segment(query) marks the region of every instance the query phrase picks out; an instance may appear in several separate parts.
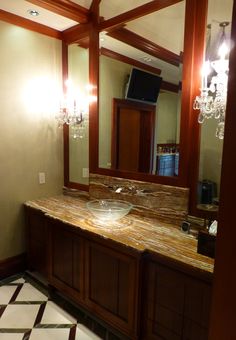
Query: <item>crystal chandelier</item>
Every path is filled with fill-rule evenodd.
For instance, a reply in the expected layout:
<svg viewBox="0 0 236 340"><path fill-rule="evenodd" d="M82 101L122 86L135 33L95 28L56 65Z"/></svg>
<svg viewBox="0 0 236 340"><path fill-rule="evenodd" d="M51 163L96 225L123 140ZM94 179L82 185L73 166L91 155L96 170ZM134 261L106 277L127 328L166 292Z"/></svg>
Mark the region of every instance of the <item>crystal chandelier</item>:
<svg viewBox="0 0 236 340"><path fill-rule="evenodd" d="M65 124L70 125L70 133L72 137L76 139L85 137L87 129L88 123L88 117L89 97L84 94L79 94L79 91L74 91L69 81L67 81L65 85L66 85L66 90L61 99L59 112L55 116L58 122L58 126L61 127Z"/></svg>
<svg viewBox="0 0 236 340"><path fill-rule="evenodd" d="M203 123L205 119L214 118L218 121L216 132L216 136L220 139L224 139L224 129L225 119L226 103L227 95L228 73L228 60L226 57L229 51L226 42L225 29L229 24L229 22L223 22L219 24L222 31L220 41L220 46L218 52L220 58L213 61L208 60L204 63L203 70L203 74L202 85L200 91L200 95L195 98L193 106L193 109L199 110L198 122ZM208 82L208 77L211 77L210 82ZM210 24L207 28L211 28Z"/></svg>

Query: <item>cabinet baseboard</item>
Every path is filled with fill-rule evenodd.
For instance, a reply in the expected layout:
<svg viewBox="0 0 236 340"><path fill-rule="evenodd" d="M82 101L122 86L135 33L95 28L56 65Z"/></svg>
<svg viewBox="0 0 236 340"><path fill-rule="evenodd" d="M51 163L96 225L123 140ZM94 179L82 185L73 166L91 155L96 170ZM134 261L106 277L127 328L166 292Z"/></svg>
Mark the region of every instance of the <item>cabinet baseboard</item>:
<svg viewBox="0 0 236 340"><path fill-rule="evenodd" d="M0 279L3 279L9 276L14 275L25 270L26 268L26 253L23 253L12 257L1 260L0 261Z"/></svg>

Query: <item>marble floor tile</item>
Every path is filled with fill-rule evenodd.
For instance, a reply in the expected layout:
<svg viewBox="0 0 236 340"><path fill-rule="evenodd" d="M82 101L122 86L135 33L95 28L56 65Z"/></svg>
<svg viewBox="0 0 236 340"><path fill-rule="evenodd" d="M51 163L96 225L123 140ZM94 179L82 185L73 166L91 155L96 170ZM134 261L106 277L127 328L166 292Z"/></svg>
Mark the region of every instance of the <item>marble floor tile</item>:
<svg viewBox="0 0 236 340"><path fill-rule="evenodd" d="M70 329L58 329L60 328L49 329L43 328L45 329L33 329L30 336L29 340L67 340L69 339L69 335ZM84 339L79 339L82 340Z"/></svg>
<svg viewBox="0 0 236 340"><path fill-rule="evenodd" d="M5 285L0 287L0 305L5 305L9 303L11 299L12 295L13 295L17 288L17 285Z"/></svg>
<svg viewBox="0 0 236 340"><path fill-rule="evenodd" d="M0 333L0 340L22 340L24 335L23 333Z"/></svg>
<svg viewBox="0 0 236 340"><path fill-rule="evenodd" d="M101 338L96 335L89 330L88 328L81 324L78 324L76 331L76 336L75 340L100 340Z"/></svg>
<svg viewBox="0 0 236 340"><path fill-rule="evenodd" d="M58 306L53 302L52 301L48 301L41 321L41 324L76 324L76 319L74 318Z"/></svg>
<svg viewBox="0 0 236 340"><path fill-rule="evenodd" d="M34 325L38 311L40 306L38 305L16 305L12 304L14 305L8 305L4 311L0 319L0 328L6 329L10 329L14 328L19 329L23 329L32 328Z"/></svg>
<svg viewBox="0 0 236 340"><path fill-rule="evenodd" d="M42 293L37 289L34 287L29 283L25 283L21 289L15 301L47 301L48 299L48 297Z"/></svg>

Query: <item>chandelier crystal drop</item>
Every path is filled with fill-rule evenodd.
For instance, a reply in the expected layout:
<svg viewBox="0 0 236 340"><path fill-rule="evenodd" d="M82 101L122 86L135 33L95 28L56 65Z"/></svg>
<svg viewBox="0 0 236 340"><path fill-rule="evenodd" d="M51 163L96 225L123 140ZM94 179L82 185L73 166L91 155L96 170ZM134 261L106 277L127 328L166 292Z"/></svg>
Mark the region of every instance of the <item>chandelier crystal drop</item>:
<svg viewBox="0 0 236 340"><path fill-rule="evenodd" d="M68 81L66 85L66 90L61 99L60 104L59 112L55 116L58 122L58 126L61 128L64 124L70 125L70 134L72 138L76 139L80 138L84 138L86 134L88 125L89 100L89 95L82 94L77 91L75 92L69 84Z"/></svg>
<svg viewBox="0 0 236 340"><path fill-rule="evenodd" d="M228 73L228 65L229 61L226 57L229 51L229 49L226 44L225 31L225 27L229 25L229 22L223 22L218 25L222 28L221 42L220 47L218 51L220 58L216 60L212 61L207 60L203 66L203 74L202 85L200 91L200 95L195 98L193 106L193 109L199 110L198 123L204 123L205 119L214 118L218 121L216 132L216 136L220 139L224 139L224 130L225 118L227 95Z"/></svg>

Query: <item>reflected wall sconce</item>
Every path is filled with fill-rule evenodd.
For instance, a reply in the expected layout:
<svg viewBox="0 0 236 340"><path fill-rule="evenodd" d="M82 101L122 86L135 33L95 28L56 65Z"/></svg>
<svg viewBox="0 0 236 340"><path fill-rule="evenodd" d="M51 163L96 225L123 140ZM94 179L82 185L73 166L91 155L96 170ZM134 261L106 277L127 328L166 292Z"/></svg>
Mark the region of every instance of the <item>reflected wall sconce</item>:
<svg viewBox="0 0 236 340"><path fill-rule="evenodd" d="M200 95L195 98L193 106L193 109L200 111L198 117L198 123L204 123L205 119L214 118L218 121L216 132L216 136L220 139L224 139L224 132L225 118L227 95L228 73L228 66L229 62L228 58L229 50L229 44L226 39L225 29L229 24L229 22L219 22L220 32L220 36L216 49L218 53L217 59L206 54L207 59L203 65L202 74L202 84L200 90ZM211 24L206 27L211 31ZM211 33L209 36L209 45L210 43L210 39Z"/></svg>
<svg viewBox="0 0 236 340"><path fill-rule="evenodd" d="M75 91L68 80L66 83L66 90L62 97L60 101L60 107L58 112L55 117L58 122L58 127L62 127L65 123L70 126L70 134L74 139L81 138L85 137L87 130L88 123L89 101L89 96L81 93L79 91Z"/></svg>

